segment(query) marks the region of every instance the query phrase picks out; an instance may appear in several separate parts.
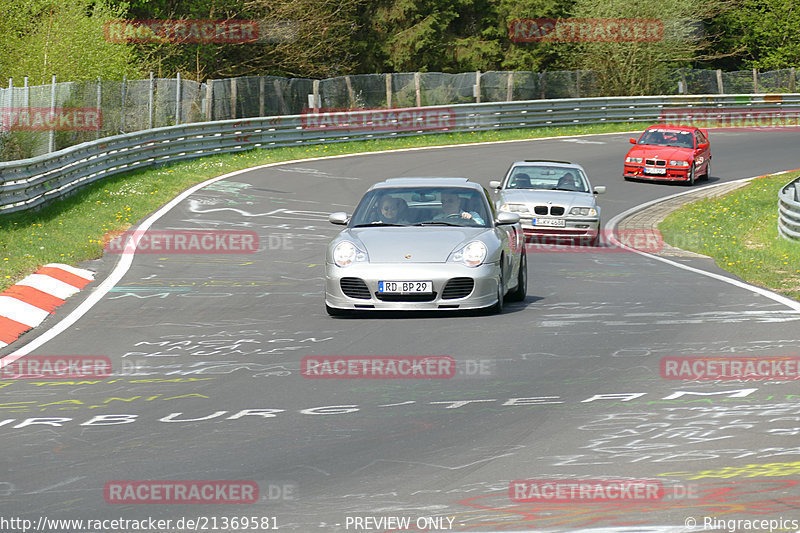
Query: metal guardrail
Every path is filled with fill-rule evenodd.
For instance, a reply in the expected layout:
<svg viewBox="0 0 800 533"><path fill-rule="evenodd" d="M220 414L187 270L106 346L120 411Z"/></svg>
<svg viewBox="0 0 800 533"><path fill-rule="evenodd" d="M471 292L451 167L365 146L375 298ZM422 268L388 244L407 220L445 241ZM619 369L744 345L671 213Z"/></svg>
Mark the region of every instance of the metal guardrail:
<svg viewBox="0 0 800 533"><path fill-rule="evenodd" d="M187 124L146 130L91 141L30 159L0 163L0 214L30 209L111 175L155 165L220 153L228 153L259 148L340 142L447 132L466 132L505 129L621 122L659 122L670 110L773 109L780 108L800 112L800 94L776 95L722 95L588 98L476 104L385 110L348 111L349 126L313 127L313 115L290 115Z"/></svg>
<svg viewBox="0 0 800 533"><path fill-rule="evenodd" d="M793 240L800 240L800 177L785 186L778 194L778 232L785 238Z"/></svg>

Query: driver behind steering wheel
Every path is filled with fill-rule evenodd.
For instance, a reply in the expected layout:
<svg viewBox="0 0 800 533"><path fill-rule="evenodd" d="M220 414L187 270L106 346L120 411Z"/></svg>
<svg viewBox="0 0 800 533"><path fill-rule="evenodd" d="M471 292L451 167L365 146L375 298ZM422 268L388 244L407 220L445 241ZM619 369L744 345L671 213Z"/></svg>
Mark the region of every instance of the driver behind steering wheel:
<svg viewBox="0 0 800 533"><path fill-rule="evenodd" d="M443 192L441 196L441 200L443 213L436 216L433 220L443 220L449 218L454 218L459 217L465 219L470 219L479 225L485 225L484 221L478 213L474 211L466 211L462 209L462 200L459 195L455 193Z"/></svg>

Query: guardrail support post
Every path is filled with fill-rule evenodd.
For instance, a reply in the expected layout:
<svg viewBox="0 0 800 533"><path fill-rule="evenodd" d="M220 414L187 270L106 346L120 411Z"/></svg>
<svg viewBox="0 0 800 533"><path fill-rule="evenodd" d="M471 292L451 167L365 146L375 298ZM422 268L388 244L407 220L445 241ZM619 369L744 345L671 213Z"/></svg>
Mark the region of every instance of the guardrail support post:
<svg viewBox="0 0 800 533"><path fill-rule="evenodd" d="M181 101L182 97L181 92L181 78L180 71L178 71L176 77L176 97L175 120L175 124L178 125L181 123Z"/></svg>
<svg viewBox="0 0 800 533"><path fill-rule="evenodd" d="M265 116L265 90L266 78L262 75L259 79L259 117Z"/></svg>
<svg viewBox="0 0 800 533"><path fill-rule="evenodd" d="M121 113L120 132L123 133L125 132L125 114L126 110L127 88L127 79L124 74L121 89Z"/></svg>
<svg viewBox="0 0 800 533"><path fill-rule="evenodd" d="M392 106L392 74L388 72L385 76L386 98L386 106L389 110Z"/></svg>
<svg viewBox="0 0 800 533"><path fill-rule="evenodd" d="M147 119L148 129L153 129L153 102L155 99L156 85L156 81L153 76L153 72L151 69L150 74L150 83L149 88L147 92Z"/></svg>
<svg viewBox="0 0 800 533"><path fill-rule="evenodd" d="M98 112L102 113L102 78L98 77L97 83L96 98L96 107ZM96 139L99 139L101 134L100 131L102 128L102 121L101 124L101 128L96 129Z"/></svg>
<svg viewBox="0 0 800 533"><path fill-rule="evenodd" d="M539 75L541 94L541 99L545 99L546 97L546 71L542 71Z"/></svg>
<svg viewBox="0 0 800 533"><path fill-rule="evenodd" d="M718 89L718 93L720 94L724 94L724 90L722 77L722 73L721 69L717 69L716 74Z"/></svg>
<svg viewBox="0 0 800 533"><path fill-rule="evenodd" d="M55 74L52 75L51 92L50 112L53 113L55 112L56 97L56 76ZM48 152L51 152L55 151L55 130L51 129L49 132L48 148Z"/></svg>
<svg viewBox="0 0 800 533"><path fill-rule="evenodd" d="M214 120L213 116L214 98L213 86L215 80L207 80L206 87L206 98L207 102L206 111L206 120L210 121Z"/></svg>
<svg viewBox="0 0 800 533"><path fill-rule="evenodd" d="M230 98L231 116L230 118L234 119L238 118L237 115L237 99L238 99L236 78L231 78L230 83Z"/></svg>
<svg viewBox="0 0 800 533"><path fill-rule="evenodd" d="M312 92L313 104L311 107L316 110L317 110L321 107L319 87L320 87L320 80L314 79L312 85Z"/></svg>
<svg viewBox="0 0 800 533"><path fill-rule="evenodd" d="M290 114L289 110L284 98L283 92L280 86L280 82L277 78L273 80L273 86L280 103L282 114Z"/></svg>
<svg viewBox="0 0 800 533"><path fill-rule="evenodd" d="M348 94L349 106L351 109L356 107L354 91L353 90L351 80L349 75L345 76L345 81Z"/></svg>

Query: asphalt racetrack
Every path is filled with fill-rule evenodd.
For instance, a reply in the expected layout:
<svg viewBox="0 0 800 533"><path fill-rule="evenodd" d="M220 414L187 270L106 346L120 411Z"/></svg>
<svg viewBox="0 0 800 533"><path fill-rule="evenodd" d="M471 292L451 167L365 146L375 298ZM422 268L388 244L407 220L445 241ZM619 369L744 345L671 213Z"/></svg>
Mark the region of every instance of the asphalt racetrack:
<svg viewBox="0 0 800 533"><path fill-rule="evenodd" d="M621 172L630 134L615 134L409 151L293 163L240 173L193 193L152 224L162 230L246 230L258 232L261 248L254 254L137 254L125 275L72 326L32 351L33 356L109 356L114 373L103 380L0 380L0 517L30 520L43 531L134 531L132 526L86 523L59 528L50 520L170 519L165 531L207 530L364 531L695 531L724 531L715 520L784 520L775 530L800 530L800 488L800 389L796 381L689 381L662 378L659 362L668 357L783 357L800 353L800 312L760 294L640 255L616 250L530 251L528 296L523 303L508 303L503 315L384 315L338 319L327 316L323 305L324 249L340 228L326 222L329 212L351 211L370 184L394 176L464 176L488 186L515 160L540 158L572 160L585 166L593 185L607 185L608 193L599 197L604 223L633 206L686 190L686 186L622 181ZM797 132L711 132L714 184L799 167ZM452 356L459 370L451 379L308 379L299 374L303 356L431 356ZM108 490L115 482L144 481L250 481L259 486L255 503L113 503ZM536 499L529 482L521 499L508 491L516 479L552 482L650 480L661 485L658 499ZM109 254L84 266L97 271L97 280L39 327L0 352L4 356L24 348L87 300L123 256ZM680 258L679 263L729 276L704 258ZM234 526L233 517L248 517L259 528ZM9 522L2 531L23 531Z"/></svg>

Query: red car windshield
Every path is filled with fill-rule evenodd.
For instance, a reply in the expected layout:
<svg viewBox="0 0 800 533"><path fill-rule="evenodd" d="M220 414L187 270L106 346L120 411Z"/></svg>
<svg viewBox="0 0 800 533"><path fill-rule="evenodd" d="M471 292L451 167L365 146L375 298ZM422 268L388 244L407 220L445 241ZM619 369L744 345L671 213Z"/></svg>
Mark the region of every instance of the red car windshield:
<svg viewBox="0 0 800 533"><path fill-rule="evenodd" d="M644 133L637 144L686 148L693 148L694 135L692 131L670 130L658 128L659 129L647 129Z"/></svg>

